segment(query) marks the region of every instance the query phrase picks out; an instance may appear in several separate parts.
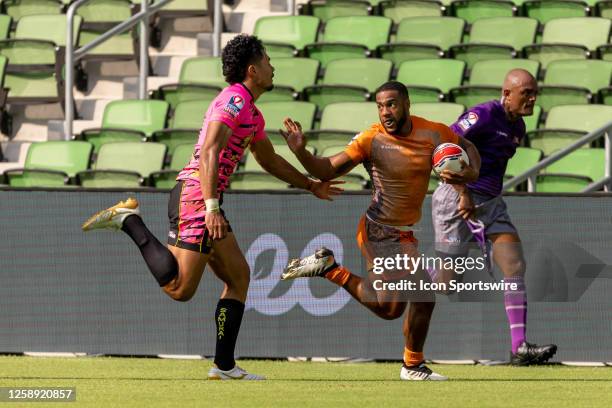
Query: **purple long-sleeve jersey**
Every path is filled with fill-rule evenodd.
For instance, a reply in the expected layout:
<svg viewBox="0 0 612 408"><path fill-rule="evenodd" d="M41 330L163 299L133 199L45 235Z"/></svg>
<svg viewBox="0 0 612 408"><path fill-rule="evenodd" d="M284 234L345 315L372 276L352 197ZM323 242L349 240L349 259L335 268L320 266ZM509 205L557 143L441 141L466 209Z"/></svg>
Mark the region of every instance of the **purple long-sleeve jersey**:
<svg viewBox="0 0 612 408"><path fill-rule="evenodd" d="M481 157L480 175L478 180L467 185L470 190L485 195L496 196L502 194L503 178L508 161L515 153L516 149L526 132L525 124L522 117L512 123L507 117L503 107L499 101L495 100L472 107L450 126L454 132L467 139L475 145Z"/></svg>

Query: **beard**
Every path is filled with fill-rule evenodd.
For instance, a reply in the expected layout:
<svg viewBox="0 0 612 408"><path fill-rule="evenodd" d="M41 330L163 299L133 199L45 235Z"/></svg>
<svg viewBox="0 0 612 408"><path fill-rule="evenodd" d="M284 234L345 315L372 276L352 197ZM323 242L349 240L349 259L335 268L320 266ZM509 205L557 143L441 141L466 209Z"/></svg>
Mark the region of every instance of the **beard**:
<svg viewBox="0 0 612 408"><path fill-rule="evenodd" d="M396 127L394 131L392 132L388 132L391 134L396 135L400 134L401 130L404 126L408 117L405 116L400 119L396 121Z"/></svg>

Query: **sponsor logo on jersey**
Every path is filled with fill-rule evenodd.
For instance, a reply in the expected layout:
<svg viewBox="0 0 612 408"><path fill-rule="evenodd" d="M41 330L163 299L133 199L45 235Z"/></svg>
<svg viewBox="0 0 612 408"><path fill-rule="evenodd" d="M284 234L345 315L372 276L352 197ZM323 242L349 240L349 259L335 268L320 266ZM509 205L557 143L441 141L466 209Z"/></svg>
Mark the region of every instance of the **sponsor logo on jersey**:
<svg viewBox="0 0 612 408"><path fill-rule="evenodd" d="M398 145L384 144L379 147L384 150L401 150L401 146Z"/></svg>
<svg viewBox="0 0 612 408"><path fill-rule="evenodd" d="M474 112L469 112L463 119L459 121L459 127L465 131L472 127L478 120L479 119L478 115Z"/></svg>
<svg viewBox="0 0 612 408"><path fill-rule="evenodd" d="M237 94L232 96L231 96L228 102L223 109L223 111L224 111L234 118L237 116L244 105L244 98Z"/></svg>

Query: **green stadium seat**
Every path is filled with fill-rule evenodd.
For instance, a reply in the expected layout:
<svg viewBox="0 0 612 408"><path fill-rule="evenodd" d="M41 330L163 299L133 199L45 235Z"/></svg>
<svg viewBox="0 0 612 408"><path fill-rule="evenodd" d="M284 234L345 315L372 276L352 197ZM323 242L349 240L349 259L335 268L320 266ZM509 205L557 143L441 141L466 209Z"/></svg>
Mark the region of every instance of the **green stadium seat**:
<svg viewBox="0 0 612 408"><path fill-rule="evenodd" d="M542 159L543 153L538 149L526 147L517 147L515 154L508 162L505 173L505 176L515 177L523 173L533 167Z"/></svg>
<svg viewBox="0 0 612 408"><path fill-rule="evenodd" d="M38 15L44 15L61 14L63 5L61 1L55 0L2 0L2 10L16 22L18 22L23 16Z"/></svg>
<svg viewBox="0 0 612 408"><path fill-rule="evenodd" d="M288 190L290 187L287 183L264 171L240 171L231 175L230 180L229 190Z"/></svg>
<svg viewBox="0 0 612 408"><path fill-rule="evenodd" d="M598 58L607 61L612 61L612 44L606 44L608 45L603 45L598 47L597 52Z"/></svg>
<svg viewBox="0 0 612 408"><path fill-rule="evenodd" d="M348 176L358 177L361 181L361 189L367 187L370 176L365 167L361 163L352 169L347 175ZM326 157L331 157L344 152L348 143L341 145L333 145L325 146L320 153L319 156ZM341 187L344 188L344 186Z"/></svg>
<svg viewBox="0 0 612 408"><path fill-rule="evenodd" d="M388 18L379 16L354 16L350 17L336 17L329 20L325 26L325 30L318 43L310 44L305 47L305 51L309 57L319 60L324 68L325 68L330 61L341 59L354 58L364 58L370 55L370 50L374 50L380 45L388 42L392 24L392 20Z"/></svg>
<svg viewBox="0 0 612 408"><path fill-rule="evenodd" d="M136 142L139 140L146 140L146 138L152 136L153 132L165 128L166 118L170 106L165 101L151 100L117 100L109 103L105 108L103 115L101 128L91 129L84 130L79 137L90 142L94 145L94 152L98 153L102 145L107 143L126 142Z"/></svg>
<svg viewBox="0 0 612 408"><path fill-rule="evenodd" d="M75 138L79 140L86 141L92 144L94 148L94 154L98 153L102 145L109 143L134 142L132 143L141 142L145 142L147 139L147 135L143 132L137 130L133 130L121 128L93 128L91 129L85 129Z"/></svg>
<svg viewBox="0 0 612 408"><path fill-rule="evenodd" d="M266 132L276 132L280 129L284 129L283 123L284 119L288 117L300 123L304 132L313 129L316 110L316 105L310 102L296 101L294 102L270 102L258 103L257 106L263 115L266 125Z"/></svg>
<svg viewBox="0 0 612 408"><path fill-rule="evenodd" d="M513 17L516 13L518 9L512 1L486 0L480 0L476 1L470 0L459 0L451 2L453 15L454 15L465 20L467 23L471 24L480 19L496 17Z"/></svg>
<svg viewBox="0 0 612 408"><path fill-rule="evenodd" d="M37 102L53 103L58 102L63 104L64 96L62 75L63 63L62 50L65 45L66 35L66 16L57 14L55 15L35 15L23 16L19 21L13 38L0 41L0 54L8 58L9 64L7 68L5 84L10 90L8 96L8 102L13 103L27 104ZM82 20L80 16L75 16L73 31L76 45ZM42 31L41 27L46 27Z"/></svg>
<svg viewBox="0 0 612 408"><path fill-rule="evenodd" d="M10 16L1 13L0 18L0 40L8 39L9 37L9 33L11 29L12 20Z"/></svg>
<svg viewBox="0 0 612 408"><path fill-rule="evenodd" d="M605 1L598 1L596 4L596 15L605 18L612 19L612 1L608 0L603 0Z"/></svg>
<svg viewBox="0 0 612 408"><path fill-rule="evenodd" d="M172 155L168 168L158 171L152 172L150 176L150 184L155 187L161 189L172 189L176 183L176 178L181 170L184 168L191 159L194 149L194 143L189 143L185 144L181 144L176 146Z"/></svg>
<svg viewBox="0 0 612 408"><path fill-rule="evenodd" d="M70 177L75 177L77 173L88 168L92 153L93 146L89 143L80 141L49 141L32 143L29 147L23 169L14 169L5 171L4 175L8 184L14 187L61 187L68 183Z"/></svg>
<svg viewBox="0 0 612 408"><path fill-rule="evenodd" d="M449 126L456 121L461 114L465 111L465 107L462 105L454 103L416 103L411 105L410 114L422 117L430 121L442 123Z"/></svg>
<svg viewBox="0 0 612 408"><path fill-rule="evenodd" d="M454 88L450 90L450 99L465 106L473 106L491 100L500 98L502 85L506 75L511 69L521 68L528 71L537 79L539 71L539 62L525 59L503 59L499 60L485 60L474 63L470 74L470 78L467 85Z"/></svg>
<svg viewBox="0 0 612 408"><path fill-rule="evenodd" d="M388 81L391 75L392 65L390 61L379 59L344 59L329 62L322 80L320 84L309 86L304 89L304 93L308 101L315 103L321 109L332 103L343 102L362 102L370 99L370 93L383 83Z"/></svg>
<svg viewBox="0 0 612 408"><path fill-rule="evenodd" d="M151 137L152 141L166 145L168 150L167 155L171 158L174 154L176 147L183 144L187 144L194 145L198 138L200 129L196 128L183 128L179 129L169 128L167 129L159 130L153 133Z"/></svg>
<svg viewBox="0 0 612 408"><path fill-rule="evenodd" d="M174 109L179 102L193 100L212 101L224 87L228 86L223 76L221 59L217 57L193 57L185 60L181 66L178 83L162 85L152 94L153 98L166 100Z"/></svg>
<svg viewBox="0 0 612 408"><path fill-rule="evenodd" d="M526 131L529 132L535 130L539 127L539 123L542 115L542 109L539 105L535 105L534 108L533 113L531 116L527 116L523 117L526 127Z"/></svg>
<svg viewBox="0 0 612 408"><path fill-rule="evenodd" d="M0 128L3 134L9 135L12 133L10 121L4 111L9 89L5 88L4 86L6 74L6 69L8 65L8 58L0 54ZM0 147L0 162L2 159L2 153Z"/></svg>
<svg viewBox="0 0 612 408"><path fill-rule="evenodd" d="M605 177L605 150L601 148L583 148L575 151L546 167L542 172L547 174L552 173L560 173L576 175L586 177L594 181L599 181Z"/></svg>
<svg viewBox="0 0 612 408"><path fill-rule="evenodd" d="M584 1L552 0L547 0L543 1L525 1L523 7L527 16L533 18L537 19L540 23L544 24L551 20L559 18L580 17L587 17L589 10L588 6Z"/></svg>
<svg viewBox="0 0 612 408"><path fill-rule="evenodd" d="M166 146L158 143L107 143L101 147L92 170L81 171L77 175L80 186L92 188L132 188L141 186L148 177L154 172L162 169L166 152Z"/></svg>
<svg viewBox="0 0 612 408"><path fill-rule="evenodd" d="M259 39L263 41L267 52L271 59L282 57L293 57L308 44L315 42L320 23L318 18L311 16L302 15L300 16L267 16L259 18L255 24L254 33Z"/></svg>
<svg viewBox="0 0 612 408"><path fill-rule="evenodd" d="M205 102L207 101L193 100L191 101L180 102L173 111L172 116L169 121L171 128L182 129L198 129L202 127L205 115L210 104Z"/></svg>
<svg viewBox="0 0 612 408"><path fill-rule="evenodd" d="M347 102L345 103L335 103L326 106L322 113L319 130L305 132L309 145L314 147L320 152L324 147L334 145L346 145L358 133L368 128L373 124L379 122L378 111L375 102Z"/></svg>
<svg viewBox="0 0 612 408"><path fill-rule="evenodd" d="M523 69L528 71L536 78L538 78L540 69L540 64L536 61L525 59L503 59L501 60L494 60L480 61L475 63L470 73L469 84L474 85L487 85L501 87L507 73L513 69Z"/></svg>
<svg viewBox="0 0 612 408"><path fill-rule="evenodd" d="M593 96L600 89L610 85L610 78L612 78L612 61L588 60L560 60L550 62L547 69L543 84L539 90L538 102L545 111L556 105L588 104L592 102Z"/></svg>
<svg viewBox="0 0 612 408"><path fill-rule="evenodd" d="M608 105L612 105L612 87L607 87L599 90L599 99L603 104Z"/></svg>
<svg viewBox="0 0 612 408"><path fill-rule="evenodd" d="M83 46L93 41L106 31L121 22L128 19L132 16L133 8L133 4L128 0L98 0L87 2L77 9L77 14L83 18L83 22L80 33L79 44ZM136 56L136 30L134 29L125 33L114 36L93 49L87 54L83 58L87 60L96 59L112 60L129 59L134 59Z"/></svg>
<svg viewBox="0 0 612 408"><path fill-rule="evenodd" d="M497 59L506 59L513 58L524 46L534 43L538 24L537 20L528 18L516 17L499 17L497 18L488 18L479 20L474 23L470 32L469 42L462 44L458 44L451 47L450 52L453 57L465 61L470 69L478 61Z"/></svg>
<svg viewBox="0 0 612 408"><path fill-rule="evenodd" d="M222 63L220 57L193 57L185 60L181 66L179 77L179 83L193 83L213 85L222 88L228 86L225 80L222 69Z"/></svg>
<svg viewBox="0 0 612 408"><path fill-rule="evenodd" d="M536 177L536 192L547 193L579 193L593 181L587 177L564 174L543 174Z"/></svg>
<svg viewBox="0 0 612 408"><path fill-rule="evenodd" d="M444 51L448 49L451 45L460 43L466 23L461 19L453 17L413 17L403 19L400 23L398 27L394 42L382 45L377 48L377 53L380 57L391 61L397 65L404 61L411 61L417 59L427 59L438 58L444 55Z"/></svg>
<svg viewBox="0 0 612 408"><path fill-rule="evenodd" d="M298 94L302 92L305 87L316 83L320 65L319 61L307 58L277 58L270 60L275 70L274 73L274 89L263 94L258 100L258 102L270 102L291 101L297 98Z"/></svg>
<svg viewBox="0 0 612 408"><path fill-rule="evenodd" d="M544 128L533 131L527 134L530 146L542 150L545 155L549 155L553 152L567 146L589 132L596 130L608 123L612 117L612 106L598 105L563 105L551 108L547 116ZM584 148L589 147L586 144Z"/></svg>
<svg viewBox="0 0 612 408"><path fill-rule="evenodd" d="M466 64L462 61L450 59L421 59L423 60L405 61L399 67L397 77L397 81L401 82L408 87L411 103L430 102L439 102L444 98L444 94L448 93L451 88L461 85L463 77L465 72Z"/></svg>
<svg viewBox="0 0 612 408"><path fill-rule="evenodd" d="M320 19L321 21L325 23L331 19L338 17L361 16L366 16L372 13L372 6L368 1L362 0L309 0L307 4L301 7L300 14L309 14Z"/></svg>
<svg viewBox="0 0 612 408"><path fill-rule="evenodd" d="M155 130L165 128L166 118L168 114L169 106L166 102L155 100L116 100L107 104L104 111L102 121L102 128L122 128L139 131L148 135L152 134Z"/></svg>
<svg viewBox="0 0 612 408"><path fill-rule="evenodd" d="M285 159L288 163L292 165L302 173L307 174L307 172L302 165L289 148L286 144L282 145L278 144L273 146L276 153L277 154ZM256 160L253 154L246 151L243 171L256 171L263 172L265 171ZM307 146L306 149L313 154L315 153L315 149L311 146Z"/></svg>
<svg viewBox="0 0 612 408"><path fill-rule="evenodd" d="M444 6L439 1L421 0L388 0L380 3L383 16L391 18L396 25L400 23L404 18L417 17L422 17L441 16L444 10Z"/></svg>
<svg viewBox="0 0 612 408"><path fill-rule="evenodd" d="M213 85L185 83L187 84L176 83L163 85L152 93L152 98L162 100L168 103L172 109L176 109L179 103L190 101L198 101L208 106L221 91L221 88Z"/></svg>
<svg viewBox="0 0 612 408"><path fill-rule="evenodd" d="M528 58L538 60L545 70L551 61L565 59L584 59L590 56L592 50L596 50L600 45L608 43L612 21L606 18L590 17L577 17L571 18L554 19L548 22L544 27L543 35L541 44L534 44L524 47L523 51Z"/></svg>

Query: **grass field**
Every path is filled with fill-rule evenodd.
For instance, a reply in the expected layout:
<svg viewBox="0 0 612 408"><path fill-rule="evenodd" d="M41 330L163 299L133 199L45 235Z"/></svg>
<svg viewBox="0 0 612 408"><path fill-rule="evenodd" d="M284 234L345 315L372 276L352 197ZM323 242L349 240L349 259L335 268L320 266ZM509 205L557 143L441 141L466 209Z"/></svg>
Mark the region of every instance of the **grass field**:
<svg viewBox="0 0 612 408"><path fill-rule="evenodd" d="M400 365L387 363L294 363L275 361L243 361L239 364L249 370L269 376L266 382L204 381L211 361L92 357L71 358L0 357L0 387L77 387L77 403L29 403L35 407L81 406L102 407L208 407L268 407L272 406L299 407L360 406L389 407L400 406L463 407L612 407L612 368L594 368L553 366L520 368L501 366L473 366L433 365L434 370L451 377L451 382L405 382L398 379ZM10 407L26 406L26 404L0 403Z"/></svg>

